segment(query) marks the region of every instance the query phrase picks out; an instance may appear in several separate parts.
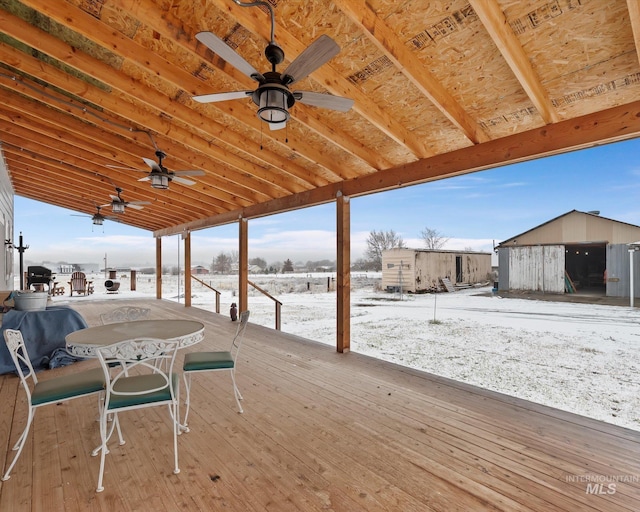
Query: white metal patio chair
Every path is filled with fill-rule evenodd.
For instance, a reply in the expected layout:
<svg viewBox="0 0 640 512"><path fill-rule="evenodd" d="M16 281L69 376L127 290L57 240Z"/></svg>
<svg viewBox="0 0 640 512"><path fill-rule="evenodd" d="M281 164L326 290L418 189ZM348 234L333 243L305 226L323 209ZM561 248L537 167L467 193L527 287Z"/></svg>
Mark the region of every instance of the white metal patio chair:
<svg viewBox="0 0 640 512"><path fill-rule="evenodd" d="M159 339L139 338L120 342L96 349L106 383L104 404L101 411L100 422L101 445L92 454L100 452L101 456L97 492L104 491L103 483L105 456L109 452L107 444L114 430L117 430L120 444L125 444L120 427L119 413L142 408L166 405L169 410L173 431L174 459L174 474L179 473L177 440L179 415L179 374L172 373L179 342ZM111 418L112 422L108 429L108 422Z"/></svg>
<svg viewBox="0 0 640 512"><path fill-rule="evenodd" d="M183 365L183 374L186 391L186 399L185 404L186 410L182 428L188 431L187 423L190 406L191 375L198 372L217 371L225 370L230 372L233 385L234 394L237 404L240 413L244 413L240 402L243 398L237 386L235 376L235 372L237 364L237 359L251 311L242 311L239 316L239 320L236 331L229 351L211 351L191 352L185 355Z"/></svg>
<svg viewBox="0 0 640 512"><path fill-rule="evenodd" d="M147 308L132 306L122 306L100 315L101 321L103 325L120 322L140 320L148 319L151 310Z"/></svg>
<svg viewBox="0 0 640 512"><path fill-rule="evenodd" d="M13 448L18 451L1 480L7 480L23 449L35 414L35 410L39 407L93 394L101 394L105 388L104 374L101 368L94 369L57 377L46 380L38 380L37 376L30 361L22 334L19 330L8 329L4 330L4 338L22 385L26 393L29 408L26 426ZM99 398L98 408L102 402ZM33 385L28 384L30 378Z"/></svg>

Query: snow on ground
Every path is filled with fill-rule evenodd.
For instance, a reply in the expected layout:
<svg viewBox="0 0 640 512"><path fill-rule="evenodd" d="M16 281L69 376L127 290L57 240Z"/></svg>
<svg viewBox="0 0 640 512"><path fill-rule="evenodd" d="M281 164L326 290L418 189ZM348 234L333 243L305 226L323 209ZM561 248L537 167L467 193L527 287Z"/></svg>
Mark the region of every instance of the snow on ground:
<svg viewBox="0 0 640 512"><path fill-rule="evenodd" d="M351 350L421 370L640 431L640 328L640 310L627 307L504 298L485 293L491 288L462 290L454 293L407 295L390 294L379 290L379 274L354 274L351 278ZM282 302L282 331L336 346L336 297L333 276L325 274L250 276L250 280ZM136 292L131 292L128 275L119 276L120 294L107 294L102 285L105 276L95 275L96 291L90 299L119 299L155 296L155 276L137 275ZM275 306L273 301L250 287L249 300L252 323L275 327ZM230 303L237 301L237 276L204 276L203 280L221 292L221 313L228 314ZM192 283L192 305L212 312L215 308L215 294L196 282ZM184 280L175 276L163 276L163 298L184 302ZM54 297L55 302L77 302L88 297Z"/></svg>

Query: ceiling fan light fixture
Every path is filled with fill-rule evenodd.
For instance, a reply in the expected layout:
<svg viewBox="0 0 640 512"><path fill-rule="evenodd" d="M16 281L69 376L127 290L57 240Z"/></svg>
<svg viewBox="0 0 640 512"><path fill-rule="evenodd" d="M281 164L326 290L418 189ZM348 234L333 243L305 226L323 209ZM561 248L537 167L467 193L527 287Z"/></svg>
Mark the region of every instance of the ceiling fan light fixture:
<svg viewBox="0 0 640 512"><path fill-rule="evenodd" d="M259 105L258 115L262 120L268 123L280 123L285 122L289 119L290 115L288 111L288 100L287 91L277 88L266 88L259 92L259 98L258 107Z"/></svg>
<svg viewBox="0 0 640 512"><path fill-rule="evenodd" d="M125 204L121 202L117 202L113 201L111 207L112 205L112 212L116 214L121 214L125 212Z"/></svg>
<svg viewBox="0 0 640 512"><path fill-rule="evenodd" d="M156 173L151 173L150 178L152 188L161 189L168 189L169 185L169 178L167 175ZM123 210L124 212L124 207Z"/></svg>
<svg viewBox="0 0 640 512"><path fill-rule="evenodd" d="M93 224L96 225L103 225L103 222L104 220L102 216L94 216L92 220Z"/></svg>

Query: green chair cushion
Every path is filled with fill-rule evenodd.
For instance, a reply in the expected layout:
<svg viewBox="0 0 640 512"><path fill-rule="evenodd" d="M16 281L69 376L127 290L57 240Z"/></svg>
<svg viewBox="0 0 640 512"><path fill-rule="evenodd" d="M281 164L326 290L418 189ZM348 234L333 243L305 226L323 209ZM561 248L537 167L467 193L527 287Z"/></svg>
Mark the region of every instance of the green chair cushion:
<svg viewBox="0 0 640 512"><path fill-rule="evenodd" d="M234 362L230 352L193 352L185 355L183 366L183 371L187 372L192 371L198 371L222 369L230 369L234 367Z"/></svg>
<svg viewBox="0 0 640 512"><path fill-rule="evenodd" d="M164 388L151 392L134 395L123 395L111 394L108 406L108 410L118 409L137 405L148 404L157 402L168 401L172 399L169 386L165 384ZM165 382L163 376L159 374L147 374L121 378L115 383L113 390L117 392L136 392L155 388L162 385ZM179 383L179 375L176 373L172 373L173 388L177 391Z"/></svg>
<svg viewBox="0 0 640 512"><path fill-rule="evenodd" d="M94 369L52 379L39 381L34 388L32 395L32 403L34 406L61 401L97 392L104 390L105 386L104 374L102 368L96 368Z"/></svg>

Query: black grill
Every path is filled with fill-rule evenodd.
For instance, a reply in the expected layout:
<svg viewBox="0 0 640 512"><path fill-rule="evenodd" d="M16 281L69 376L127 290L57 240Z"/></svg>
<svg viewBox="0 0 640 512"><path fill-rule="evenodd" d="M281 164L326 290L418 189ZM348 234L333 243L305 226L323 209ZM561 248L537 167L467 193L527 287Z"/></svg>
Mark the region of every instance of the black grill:
<svg viewBox="0 0 640 512"><path fill-rule="evenodd" d="M29 266L27 269L27 289L30 289L32 284L46 284L50 289L53 274L51 270L45 267L41 266Z"/></svg>

